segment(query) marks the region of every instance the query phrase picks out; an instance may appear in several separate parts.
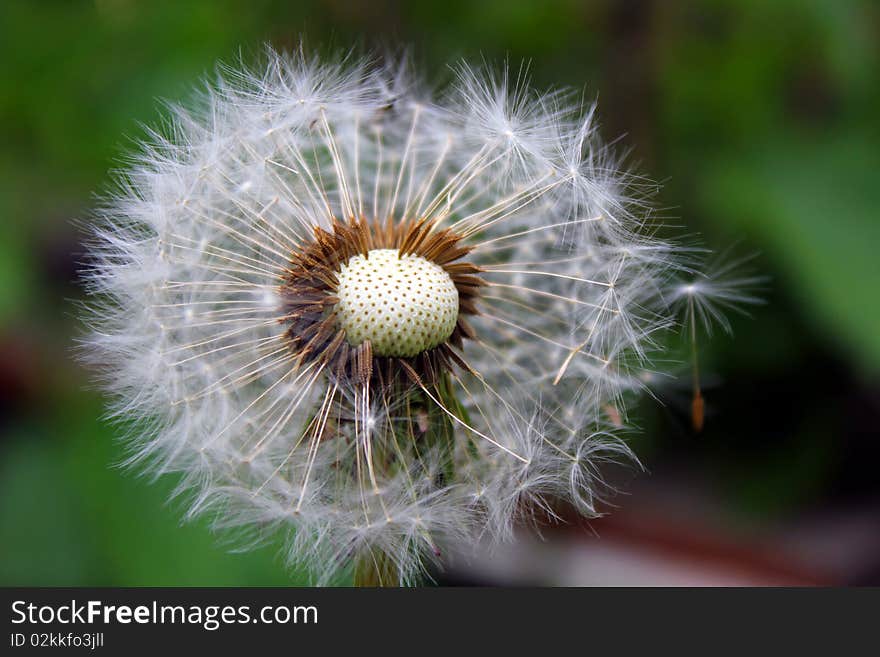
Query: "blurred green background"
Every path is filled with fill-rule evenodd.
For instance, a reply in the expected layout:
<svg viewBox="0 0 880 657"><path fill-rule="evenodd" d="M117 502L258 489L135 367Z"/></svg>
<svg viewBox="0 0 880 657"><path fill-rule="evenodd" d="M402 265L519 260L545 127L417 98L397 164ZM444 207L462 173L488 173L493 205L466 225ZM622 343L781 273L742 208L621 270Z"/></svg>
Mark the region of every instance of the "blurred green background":
<svg viewBox="0 0 880 657"><path fill-rule="evenodd" d="M687 399L643 406L637 449L652 471L700 473L722 490L723 514L760 529L805 514L878 500L880 313L880 5L872 0L536 1L325 2L102 0L4 0L0 5L0 475L0 585L283 585L305 581L301 575L285 572L274 548L233 554L201 524L179 526L179 511L165 502L172 482L151 483L112 466L122 453L111 428L101 422L102 401L70 354L78 326L73 301L83 296L75 278L81 237L71 220L84 217L135 139L163 116L157 99L184 100L201 77L213 75L215 61L258 56L263 42L290 49L306 34L309 45L324 48L409 46L418 66L441 80L456 58L528 60L536 86L572 85L599 99L604 136L631 150L639 172L664 183L658 202L668 215L716 247L738 242L741 250L761 252L754 265L772 280L752 319L734 318L735 340L718 335L704 351L702 367L722 380L706 392L711 415L701 436L688 431Z"/></svg>

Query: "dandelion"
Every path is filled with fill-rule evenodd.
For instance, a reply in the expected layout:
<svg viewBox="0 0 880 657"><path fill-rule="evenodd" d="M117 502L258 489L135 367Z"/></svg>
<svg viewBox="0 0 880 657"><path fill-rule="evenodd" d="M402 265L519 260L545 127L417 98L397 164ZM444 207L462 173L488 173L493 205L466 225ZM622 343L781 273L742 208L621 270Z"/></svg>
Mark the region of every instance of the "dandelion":
<svg viewBox="0 0 880 657"><path fill-rule="evenodd" d="M566 92L537 93L519 76L459 67L451 89L432 97L406 67L347 58L329 62L300 53L288 56L269 53L267 66L258 73L230 70L205 92L195 109L175 108L166 132L153 134L96 223L88 281L93 297L86 348L114 399L111 414L128 422L129 460L156 474L176 473L191 502L188 515L209 514L220 528L241 528L250 542L285 535L289 562L307 566L323 584L341 569L352 569L358 584L415 584L450 545L479 538L506 539L516 523L537 514L551 514L558 499L593 517L603 493L602 463L635 458L621 439L628 400L640 389L660 332L677 323L667 297L688 252L655 236L644 183L624 173L597 135L593 109Z"/></svg>

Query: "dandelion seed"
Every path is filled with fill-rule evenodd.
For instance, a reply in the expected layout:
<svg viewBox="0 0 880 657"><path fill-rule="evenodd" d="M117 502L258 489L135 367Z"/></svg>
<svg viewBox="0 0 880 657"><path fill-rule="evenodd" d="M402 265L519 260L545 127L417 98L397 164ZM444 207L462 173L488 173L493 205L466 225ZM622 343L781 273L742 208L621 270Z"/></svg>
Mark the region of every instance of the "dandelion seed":
<svg viewBox="0 0 880 657"><path fill-rule="evenodd" d="M201 111L175 110L170 132L147 145L96 225L88 280L93 297L87 350L114 400L113 416L144 420L129 438L130 460L159 473L178 472L181 491L192 491L191 515L212 514L218 527L248 527L257 541L285 533L290 561L307 565L321 584L342 568L354 567L360 584L414 584L445 552L442 546L483 536L507 538L514 521L538 512L552 514L554 500L567 500L586 515L596 515L603 488L599 464L635 458L615 435L626 428L626 397L646 385L643 373L658 332L674 323L675 311L664 301L685 250L652 236L639 181L622 172L597 136L593 110L561 92L539 95L525 81L460 67L454 88L431 100L404 67L348 59L328 62L300 54L270 55L264 72L231 72L205 95ZM736 287L698 281L677 290L694 318L720 320L710 301L742 303Z"/></svg>
<svg viewBox="0 0 880 657"><path fill-rule="evenodd" d="M727 309L743 312L743 306L761 303L761 299L753 293L766 279L761 276L750 275L744 271L746 265L754 256L732 258L729 251L724 253L706 267L703 273L699 273L686 280L679 281L672 286L671 295L672 308L683 314L685 331L689 337L691 348L692 386L691 419L694 431L698 433L702 431L705 419L705 403L700 382L698 339L698 324L710 335L715 324L721 325L726 332L731 333L731 327L723 311Z"/></svg>

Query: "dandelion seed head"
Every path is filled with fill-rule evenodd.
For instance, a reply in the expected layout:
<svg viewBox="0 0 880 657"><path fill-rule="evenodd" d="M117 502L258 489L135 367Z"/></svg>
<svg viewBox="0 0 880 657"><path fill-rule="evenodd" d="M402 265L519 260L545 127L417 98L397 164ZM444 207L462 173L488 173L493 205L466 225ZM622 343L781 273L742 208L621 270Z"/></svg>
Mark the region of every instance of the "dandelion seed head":
<svg viewBox="0 0 880 657"><path fill-rule="evenodd" d="M307 566L320 584L349 564L380 564L383 583L413 583L450 543L511 537L513 523L553 514L555 500L565 501L592 516L605 490L600 465L634 458L620 438L629 401L651 381L658 334L674 325L680 295L737 304L737 285L680 284L687 251L656 236L646 196L651 186L626 172L598 136L594 108L564 90L540 94L530 87L527 72L459 67L451 90L432 94L404 64L357 58L327 59L300 52L268 55L264 66L254 71L227 69L190 110L174 107L167 131L154 133L95 221L87 283L91 295L85 353L111 397L111 416L125 422L129 464L178 477L178 492L191 500L187 518L205 514L249 545L285 536L289 562Z"/></svg>

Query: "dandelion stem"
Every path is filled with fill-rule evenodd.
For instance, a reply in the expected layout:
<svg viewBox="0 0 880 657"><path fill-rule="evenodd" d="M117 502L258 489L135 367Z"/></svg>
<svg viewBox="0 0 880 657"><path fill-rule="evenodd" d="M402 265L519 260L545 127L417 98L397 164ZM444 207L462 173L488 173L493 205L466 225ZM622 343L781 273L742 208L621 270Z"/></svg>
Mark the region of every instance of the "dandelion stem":
<svg viewBox="0 0 880 657"><path fill-rule="evenodd" d="M369 552L358 559L355 565L354 574L354 587L390 587L399 585L399 576L397 568L391 558L383 552L377 553Z"/></svg>
<svg viewBox="0 0 880 657"><path fill-rule="evenodd" d="M691 408L692 424L694 431L699 432L702 430L704 422L704 400L701 393L698 359L698 353L696 333L696 322L693 295L688 298L690 320L691 344L692 377L693 383L693 396Z"/></svg>

